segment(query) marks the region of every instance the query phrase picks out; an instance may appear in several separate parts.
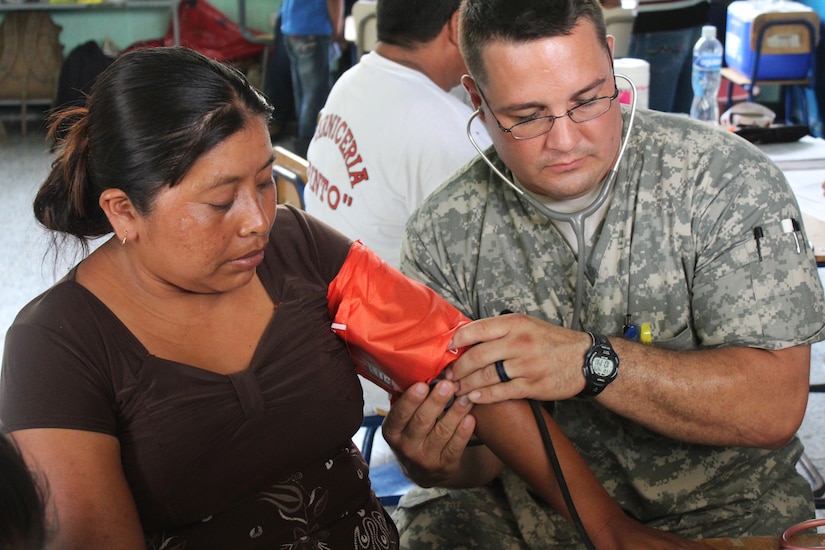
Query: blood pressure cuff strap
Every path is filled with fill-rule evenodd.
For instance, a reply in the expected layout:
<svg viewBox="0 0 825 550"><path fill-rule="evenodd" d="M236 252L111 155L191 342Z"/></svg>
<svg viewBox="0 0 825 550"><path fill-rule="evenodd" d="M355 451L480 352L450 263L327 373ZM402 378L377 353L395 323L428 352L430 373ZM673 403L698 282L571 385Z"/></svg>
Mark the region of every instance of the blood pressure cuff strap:
<svg viewBox="0 0 825 550"><path fill-rule="evenodd" d="M333 319L332 330L345 341L359 374L392 393L398 394L417 381L432 382L446 366L458 358L464 350L447 349L456 329L471 321L428 287L406 277L375 254L359 241L354 241L343 265L328 289L329 312Z"/></svg>

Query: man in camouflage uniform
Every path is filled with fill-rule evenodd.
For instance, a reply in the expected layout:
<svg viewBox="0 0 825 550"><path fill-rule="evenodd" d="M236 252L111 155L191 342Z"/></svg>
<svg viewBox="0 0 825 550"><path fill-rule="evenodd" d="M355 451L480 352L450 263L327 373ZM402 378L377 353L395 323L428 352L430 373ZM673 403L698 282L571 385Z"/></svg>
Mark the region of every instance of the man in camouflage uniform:
<svg viewBox="0 0 825 550"><path fill-rule="evenodd" d="M435 289L470 317L484 319L463 327L453 340L456 346L476 344L451 367L460 399L445 413L450 381L429 394L415 385L396 402L384 424L384 435L410 474L422 485L440 488L413 491L402 500L395 515L405 548L545 548L574 546L576 537L562 517L541 501L510 471L500 466L496 481L473 483L473 473L461 468L484 446L466 446L473 429L468 402L487 403L522 397L556 402L554 416L605 486L627 512L645 524L690 538L777 535L792 524L813 516L811 490L794 469L803 447L794 434L804 414L807 399L811 344L825 338L825 300L805 234L792 228L801 215L784 176L759 150L733 134L681 117L639 109L610 197L585 223L586 254L583 280L577 280L577 241L566 222L551 220L512 188L479 157L426 199L409 222L401 270ZM485 156L510 180L555 211L576 211L592 203L617 156L631 113L614 100L616 87L600 7L591 0L464 0L460 25L462 51L470 71L464 82L495 143ZM585 386L582 365L593 340L585 331L606 335L620 360L617 377L598 396L578 397ZM625 325L649 325L652 346L622 337ZM580 316L573 320L576 288L584 290ZM496 316L503 309L517 314Z"/></svg>

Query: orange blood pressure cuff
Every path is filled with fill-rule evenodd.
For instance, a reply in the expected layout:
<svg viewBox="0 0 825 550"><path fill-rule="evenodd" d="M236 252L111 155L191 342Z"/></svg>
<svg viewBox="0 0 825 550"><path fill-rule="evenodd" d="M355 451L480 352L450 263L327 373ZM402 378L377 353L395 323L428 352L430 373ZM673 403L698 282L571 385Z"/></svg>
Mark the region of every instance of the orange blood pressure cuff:
<svg viewBox="0 0 825 550"><path fill-rule="evenodd" d="M328 300L330 315L333 319L332 330L346 342L358 373L391 393L398 394L417 381L432 382L446 366L457 359L465 349L447 349L456 330L471 320L425 285L409 279L384 261L359 241L354 241L343 265L328 289Z"/></svg>

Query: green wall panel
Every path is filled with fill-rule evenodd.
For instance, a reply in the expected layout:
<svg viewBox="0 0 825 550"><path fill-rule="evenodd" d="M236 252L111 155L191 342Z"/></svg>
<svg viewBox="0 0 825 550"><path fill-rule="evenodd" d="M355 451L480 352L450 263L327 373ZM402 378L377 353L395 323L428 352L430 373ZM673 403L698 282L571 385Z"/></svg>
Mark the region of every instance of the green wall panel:
<svg viewBox="0 0 825 550"><path fill-rule="evenodd" d="M78 10L54 10L48 12L55 23L62 27L60 41L64 48L64 56L78 45L92 39L102 45L105 38L111 38L119 48L123 49L138 41L155 39L163 37L170 25L171 13L169 9L161 8L140 9L120 8L94 9L94 8ZM268 32L271 16L279 10L281 0L247 0L246 7L247 25L254 29ZM238 21L238 0L208 0L212 5L234 21ZM5 12L0 12L0 21L2 19Z"/></svg>

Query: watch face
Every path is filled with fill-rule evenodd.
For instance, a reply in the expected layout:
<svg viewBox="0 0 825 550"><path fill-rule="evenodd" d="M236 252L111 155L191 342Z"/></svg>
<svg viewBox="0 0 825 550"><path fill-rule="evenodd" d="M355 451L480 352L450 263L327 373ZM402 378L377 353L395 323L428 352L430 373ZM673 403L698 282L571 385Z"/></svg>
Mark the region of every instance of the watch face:
<svg viewBox="0 0 825 550"><path fill-rule="evenodd" d="M614 362L606 358L600 356L592 357L591 366L591 370L596 376L600 376L604 377L609 376L613 373L614 369Z"/></svg>

